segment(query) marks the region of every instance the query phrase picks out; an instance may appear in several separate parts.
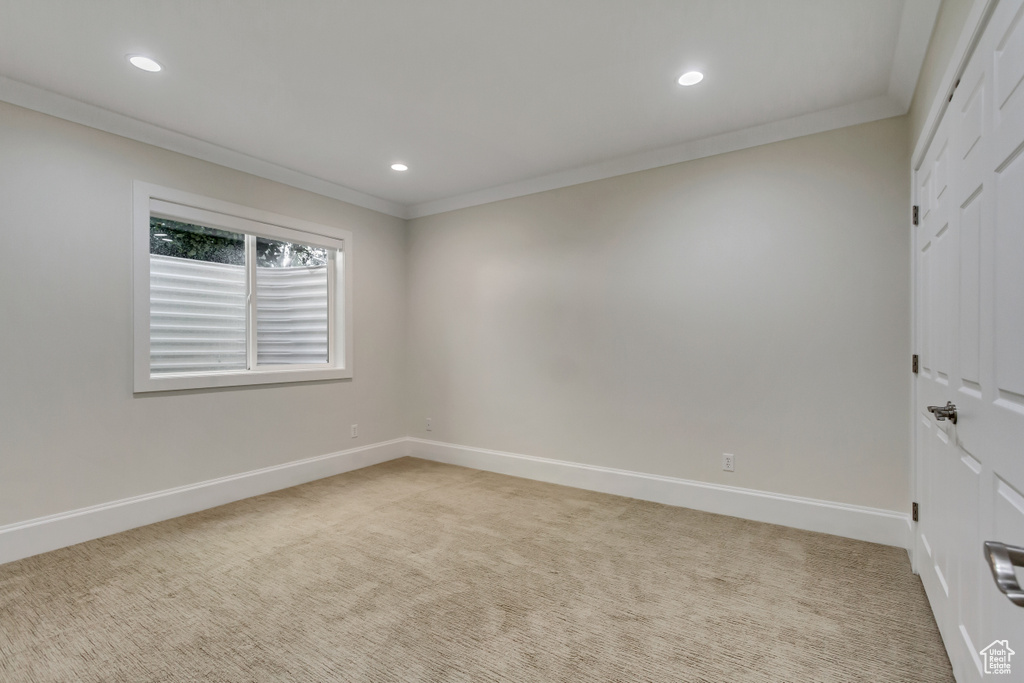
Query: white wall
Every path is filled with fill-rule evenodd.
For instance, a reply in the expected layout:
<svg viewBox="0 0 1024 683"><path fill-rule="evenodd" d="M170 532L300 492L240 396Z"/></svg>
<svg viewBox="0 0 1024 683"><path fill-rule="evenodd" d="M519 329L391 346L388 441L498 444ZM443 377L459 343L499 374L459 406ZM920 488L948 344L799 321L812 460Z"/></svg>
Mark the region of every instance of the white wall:
<svg viewBox="0 0 1024 683"><path fill-rule="evenodd" d="M414 220L409 233L409 433L440 441L902 511L908 509L909 417L909 161L907 117L900 117L652 170ZM736 473L721 471L721 453L736 454ZM434 420L433 432L423 429L427 416Z"/></svg>
<svg viewBox="0 0 1024 683"><path fill-rule="evenodd" d="M401 220L0 102L0 369L0 525L404 436L405 223ZM132 396L132 180L142 180L354 231L355 375L354 380ZM359 439L348 436L351 423L359 423Z"/></svg>
<svg viewBox="0 0 1024 683"><path fill-rule="evenodd" d="M0 226L5 259L0 270L0 525L410 435L448 442L896 510L907 508L908 229L908 120L894 119L406 222L0 102ZM355 380L133 396L131 370L131 191L135 178L345 229L355 232ZM719 470L723 450L737 454L736 473ZM360 439L348 438L351 423L360 423ZM424 417L434 418L434 431L423 430Z"/></svg>

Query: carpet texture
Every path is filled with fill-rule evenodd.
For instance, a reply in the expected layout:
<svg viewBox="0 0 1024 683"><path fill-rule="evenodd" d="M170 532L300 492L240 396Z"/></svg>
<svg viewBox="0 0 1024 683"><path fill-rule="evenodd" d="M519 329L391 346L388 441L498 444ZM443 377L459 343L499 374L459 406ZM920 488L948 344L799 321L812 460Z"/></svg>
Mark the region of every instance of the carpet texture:
<svg viewBox="0 0 1024 683"><path fill-rule="evenodd" d="M940 683L954 680L922 587L901 549L406 458L0 566L0 681L38 681L680 681L697 683L905 681Z"/></svg>

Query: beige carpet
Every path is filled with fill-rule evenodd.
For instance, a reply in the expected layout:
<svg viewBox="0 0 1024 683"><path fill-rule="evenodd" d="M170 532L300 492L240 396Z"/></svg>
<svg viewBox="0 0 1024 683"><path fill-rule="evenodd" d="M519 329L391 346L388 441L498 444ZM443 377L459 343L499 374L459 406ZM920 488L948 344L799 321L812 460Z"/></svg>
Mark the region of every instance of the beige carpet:
<svg viewBox="0 0 1024 683"><path fill-rule="evenodd" d="M746 682L953 681L951 671L919 580L912 573L904 550L407 458L0 566L0 681L639 681Z"/></svg>

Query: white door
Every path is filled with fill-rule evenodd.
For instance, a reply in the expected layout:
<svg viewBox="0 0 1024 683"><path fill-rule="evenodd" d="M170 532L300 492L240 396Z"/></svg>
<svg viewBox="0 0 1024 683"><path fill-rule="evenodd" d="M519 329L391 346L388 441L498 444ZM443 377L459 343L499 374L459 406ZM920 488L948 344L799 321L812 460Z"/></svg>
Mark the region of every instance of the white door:
<svg viewBox="0 0 1024 683"><path fill-rule="evenodd" d="M959 682L992 680L984 668L997 669L997 650L1008 646L1011 674L997 674L995 680L1024 681L1024 608L1015 605L997 589L983 552L983 540L1024 547L1024 0L999 0L915 176L916 200L920 207L920 221L915 230L915 335L921 368L916 380L916 487L921 516L915 534L917 565ZM957 422L937 419L927 407L956 405ZM996 641L1004 641L985 653L981 651ZM1024 584L1024 569L1015 574Z"/></svg>

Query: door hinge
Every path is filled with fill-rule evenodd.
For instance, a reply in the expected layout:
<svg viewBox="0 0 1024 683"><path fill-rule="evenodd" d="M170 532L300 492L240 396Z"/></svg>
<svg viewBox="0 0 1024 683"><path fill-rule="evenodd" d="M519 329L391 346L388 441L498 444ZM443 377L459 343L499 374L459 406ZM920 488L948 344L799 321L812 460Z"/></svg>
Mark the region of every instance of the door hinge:
<svg viewBox="0 0 1024 683"><path fill-rule="evenodd" d="M919 354L912 354L912 371L915 375L919 373Z"/></svg>
<svg viewBox="0 0 1024 683"><path fill-rule="evenodd" d="M957 79L957 80L953 86L948 98L948 102L952 102L956 90L960 84L960 79Z"/></svg>
<svg viewBox="0 0 1024 683"><path fill-rule="evenodd" d="M915 522L919 521L919 506L917 502L912 502L912 520Z"/></svg>
<svg viewBox="0 0 1024 683"><path fill-rule="evenodd" d="M919 225L919 206L914 205L912 209L912 224L915 226Z"/></svg>

